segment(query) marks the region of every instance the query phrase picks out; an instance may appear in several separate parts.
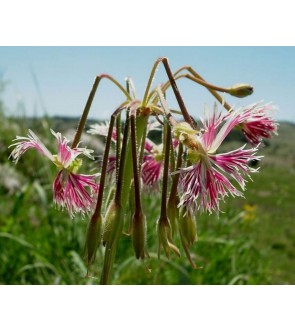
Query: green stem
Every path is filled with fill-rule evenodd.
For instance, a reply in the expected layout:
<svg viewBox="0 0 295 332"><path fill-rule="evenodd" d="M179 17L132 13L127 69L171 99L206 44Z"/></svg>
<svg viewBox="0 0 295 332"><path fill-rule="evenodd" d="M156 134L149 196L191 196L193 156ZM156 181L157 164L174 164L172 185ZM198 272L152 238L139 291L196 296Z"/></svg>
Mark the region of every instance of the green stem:
<svg viewBox="0 0 295 332"><path fill-rule="evenodd" d="M170 168L172 172L175 168L175 156L173 144L173 140L171 136L170 144L171 148L170 161Z"/></svg>
<svg viewBox="0 0 295 332"><path fill-rule="evenodd" d="M166 131L165 144L164 161L163 180L162 185L162 189L161 210L161 214L160 219L165 220L163 219L167 219L167 202L168 182L169 162L170 147L171 139L171 128L168 124L167 122L165 123Z"/></svg>
<svg viewBox="0 0 295 332"><path fill-rule="evenodd" d="M122 110L120 106L111 116L106 143L103 159L98 196L95 209L93 214L88 224L86 238L85 247L84 252L88 262L88 267L94 261L97 248L99 245L101 240L102 220L101 210L102 206L103 197L105 181L107 170L108 159L115 119L117 114Z"/></svg>
<svg viewBox="0 0 295 332"><path fill-rule="evenodd" d="M220 104L224 105L225 108L229 111L233 110L232 109L232 107L227 103L223 100L223 99L216 91L209 88L208 87L209 92L218 100ZM192 75L201 80L204 82L206 82L203 78L203 77L199 75L196 71L189 66L187 67L185 67Z"/></svg>
<svg viewBox="0 0 295 332"><path fill-rule="evenodd" d="M121 148L121 114L120 112L117 116L116 121L116 135L117 133L116 142L116 177L118 177L119 165L120 156Z"/></svg>
<svg viewBox="0 0 295 332"><path fill-rule="evenodd" d="M188 77L184 75L178 75L180 72L186 70L192 74L196 80L194 81L205 86L212 95L217 99L219 103L225 107L228 111L232 111L232 107L226 102L224 100L214 89L210 89L209 85L211 85L203 79L200 75L189 66L185 66L180 68L173 74L175 80L177 80L184 77L191 79L191 75L190 77ZM163 84L161 88L164 93L170 86L170 81L168 81ZM155 90L153 90L150 94L148 100L153 97L154 93L155 95ZM154 97L152 104L156 103L158 97Z"/></svg>
<svg viewBox="0 0 295 332"><path fill-rule="evenodd" d="M137 154L136 131L135 122L135 116L133 113L130 118L131 124L131 138L132 152L133 172L134 185L135 203L135 213L140 213L141 211L140 187L140 183L138 166L137 159L138 161Z"/></svg>
<svg viewBox="0 0 295 332"><path fill-rule="evenodd" d="M187 74L182 74L176 77L180 78L183 77L184 77L189 79L205 87L209 90L219 91L220 92L229 93L229 89L227 88L220 87L206 82L191 75Z"/></svg>
<svg viewBox="0 0 295 332"><path fill-rule="evenodd" d="M173 236L176 232L177 225L176 222L179 217L179 211L177 207L179 202L179 198L177 188L178 190L179 174L180 173L177 173L173 175L172 179L172 183L167 205L168 209L168 214L169 220L171 224L172 230L172 234ZM173 169L174 171L180 169L182 164L183 152L183 146L181 143L179 146L176 165L176 169Z"/></svg>
<svg viewBox="0 0 295 332"><path fill-rule="evenodd" d="M97 76L94 82L84 109L80 120L79 123L74 139L71 147L74 148L76 147L80 140L82 133L84 129L85 125L88 115L90 108L96 92L97 88L102 77L101 76Z"/></svg>
<svg viewBox="0 0 295 332"><path fill-rule="evenodd" d="M169 201L174 201L174 199L176 203L176 199L178 196L177 191L180 174L178 173L177 173L173 175L173 177L172 184L169 199ZM183 160L183 144L180 143L179 146L176 165L175 171L178 171L181 167Z"/></svg>
<svg viewBox="0 0 295 332"><path fill-rule="evenodd" d="M129 94L132 93L133 99L136 99L136 92L135 87L133 81L130 77L127 77L126 80L126 89Z"/></svg>
<svg viewBox="0 0 295 332"><path fill-rule="evenodd" d="M125 95L129 101L131 101L131 97L127 92L115 79L110 76L106 74L103 74L96 77L91 90L85 106L80 120L78 126L73 142L71 147L74 148L77 146L80 140L82 133L84 129L87 118L96 92L99 84L102 78L104 78L108 79L114 83Z"/></svg>
<svg viewBox="0 0 295 332"><path fill-rule="evenodd" d="M126 96L127 100L131 101L132 99L132 97L130 95L118 81L111 76L107 74L103 74L99 76L102 78L105 78L109 80L115 84L122 92L125 96Z"/></svg>
<svg viewBox="0 0 295 332"><path fill-rule="evenodd" d="M141 174L141 170L143 159L145 147L145 141L147 134L147 126L145 126L144 131L142 137L140 152L139 159L138 163L140 164L138 166L139 174Z"/></svg>
<svg viewBox="0 0 295 332"><path fill-rule="evenodd" d="M114 199L110 204L109 209L114 209L115 213L114 220L111 224L110 236L106 244L102 274L100 283L106 285L104 284L109 284L110 277L118 246L119 240L121 234L123 229L124 217L124 211L121 204L121 196L123 181L123 176L125 165L125 159L127 147L129 132L129 112L127 112L122 145L121 157L118 174L116 191Z"/></svg>
<svg viewBox="0 0 295 332"><path fill-rule="evenodd" d="M114 225L115 226L111 233L110 238L106 245L105 255L104 259L103 268L101 279L101 284L108 284L110 280L111 276L112 267L115 259L120 237L122 233L124 222L124 217L129 197L130 187L133 170L131 144L130 139L127 143L126 127L124 130L124 135L122 144L121 157L117 184L117 188L114 200L110 205L114 204L114 208L116 209L116 213ZM136 136L137 142L140 144L148 118L147 116L138 116L136 120L137 135ZM126 125L130 122L126 119Z"/></svg>
<svg viewBox="0 0 295 332"><path fill-rule="evenodd" d="M100 180L99 191L95 210L93 215L91 219L96 220L97 218L101 213L102 204L104 191L105 179L106 177L108 160L110 147L111 146L112 136L114 126L115 118L115 114L113 114L110 121L108 133L103 159L101 174Z"/></svg>
<svg viewBox="0 0 295 332"><path fill-rule="evenodd" d="M229 89L227 88L223 88L212 85L193 76L188 74L183 74L176 77L177 79L182 78L187 78L207 88L210 93L217 99L219 103L225 107L228 111L231 111L232 109L230 105L224 101L224 100L216 91L224 92L225 93L229 93Z"/></svg>
<svg viewBox="0 0 295 332"><path fill-rule="evenodd" d="M127 150L128 141L129 133L129 112L126 113L126 118L122 146L120 162L118 173L117 181L117 185L116 192L114 200L118 206L121 206L121 197L123 185L124 177L123 178L125 166L125 162Z"/></svg>
<svg viewBox="0 0 295 332"><path fill-rule="evenodd" d="M126 161L126 165L124 173L124 185L122 189L122 204L123 208L126 208L130 189L130 185L132 177L133 172L132 159L131 143L130 141L127 148ZM144 135L146 126L147 126L148 116L142 115L136 117L136 140L138 145L141 145L142 139L145 139Z"/></svg>
<svg viewBox="0 0 295 332"><path fill-rule="evenodd" d="M160 62L162 62L162 58L160 58L155 61L157 62L155 62L151 72L150 75L147 86L145 90L144 99L143 97L142 106L144 107L146 106L148 99L148 95L153 79L157 68Z"/></svg>

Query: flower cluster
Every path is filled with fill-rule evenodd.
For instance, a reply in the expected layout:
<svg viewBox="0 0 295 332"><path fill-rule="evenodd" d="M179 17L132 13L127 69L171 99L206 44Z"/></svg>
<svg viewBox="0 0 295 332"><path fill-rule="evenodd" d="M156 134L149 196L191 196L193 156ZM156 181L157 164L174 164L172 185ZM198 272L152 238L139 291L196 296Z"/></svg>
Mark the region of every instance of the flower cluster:
<svg viewBox="0 0 295 332"><path fill-rule="evenodd" d="M130 78L126 79L127 85L126 89L111 77L105 74L97 76L83 113L71 148L68 140L59 133L51 131L57 141L57 154L53 155L45 146L35 133L30 130L27 137L16 137L10 157L17 163L20 157L29 149L34 149L47 158L57 167L58 171L53 184L53 197L57 206L68 211L71 217L78 213L91 215L87 232L85 248L85 256L89 265L94 261L97 247L102 242L105 247L104 260L101 283L107 283L118 246L118 242L127 218L130 218L128 232L131 236L136 258L141 259L148 257L147 246L147 221L142 206L142 197L147 194L157 196L161 187L160 215L157 224L159 256L162 248L168 258L171 252L180 256L180 251L174 243L174 236L178 232L182 246L192 266L196 267L189 253L189 249L197 239L196 213L220 213L220 203L228 196L243 196L247 181L258 170L250 166L252 161L260 161L262 156L257 154L264 140L277 133L277 124L273 117L274 108L271 104L257 103L238 109L231 108L216 91L220 91L241 98L245 97L253 93L253 87L247 84L234 85L230 88L218 87L208 83L189 67L182 67L172 75L167 58L160 58L156 62L152 70L142 101L136 98L135 88ZM94 159L92 150L78 147L92 100L101 78L110 79L123 92L127 99L119 106L111 116L110 122L92 125L87 133L102 136L106 139L105 148L99 170L100 174L100 184L96 183L97 174L86 175L78 173L82 163L81 155ZM183 76L207 88L222 105L221 110L214 106L213 111L206 111L198 126L186 109L175 81ZM233 130L240 130L244 135L248 143L233 150L224 152L224 141ZM161 61L170 80L151 90L154 72ZM170 86L173 90L181 111L170 109L164 96ZM173 112L182 115L184 121L175 120ZM178 74L184 70L188 70L190 74L182 75ZM105 180L107 175L111 178L107 185ZM156 137L157 144L151 137ZM156 129L154 135L149 134Z"/></svg>

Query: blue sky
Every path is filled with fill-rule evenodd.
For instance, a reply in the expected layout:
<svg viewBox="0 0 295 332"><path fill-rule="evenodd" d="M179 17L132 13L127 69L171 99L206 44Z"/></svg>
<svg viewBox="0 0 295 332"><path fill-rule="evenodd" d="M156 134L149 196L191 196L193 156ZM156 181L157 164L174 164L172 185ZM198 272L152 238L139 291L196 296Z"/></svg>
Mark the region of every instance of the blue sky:
<svg viewBox="0 0 295 332"><path fill-rule="evenodd" d="M255 91L253 95L245 99L225 98L231 105L242 106L255 101L263 100L267 102L272 101L278 108L276 117L280 120L285 120L295 122L295 47L188 47L179 46L175 47L0 47L0 73L7 84L6 88L1 96L5 103L7 114L19 114L23 112L28 115L42 115L46 111L49 115L72 116L80 116L83 109L95 76L101 73L109 73L124 85L124 79L127 75L133 78L139 98L142 98L150 71L155 60L161 56L167 56L173 71L184 65L190 65L208 81L214 84L227 87L240 82L248 83L254 86ZM105 80L100 85L90 114L90 118L103 119L107 118L120 102L124 100L122 93L109 82ZM196 117L203 114L205 105L212 106L214 101L213 97L203 88L190 81L180 80L178 84L189 112ZM155 86L166 79L166 73L161 65L154 79ZM176 107L175 97L168 93L168 102L171 107Z"/></svg>

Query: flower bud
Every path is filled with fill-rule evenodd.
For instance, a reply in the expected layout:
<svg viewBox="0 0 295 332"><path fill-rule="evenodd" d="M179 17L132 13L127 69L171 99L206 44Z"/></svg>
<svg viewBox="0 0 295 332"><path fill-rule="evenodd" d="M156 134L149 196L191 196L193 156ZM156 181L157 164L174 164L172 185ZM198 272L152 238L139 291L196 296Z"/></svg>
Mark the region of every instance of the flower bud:
<svg viewBox="0 0 295 332"><path fill-rule="evenodd" d="M101 215L100 215L95 219L91 219L88 225L85 244L84 251L84 257L87 261L88 265L90 265L94 262L96 255L97 248L99 247L101 240L102 233L103 219Z"/></svg>
<svg viewBox="0 0 295 332"><path fill-rule="evenodd" d="M146 223L146 219L145 215L141 212L137 213L136 211L133 215L132 220L132 240L136 258L138 259L142 258L143 260L145 257L146 237L147 228Z"/></svg>
<svg viewBox="0 0 295 332"><path fill-rule="evenodd" d="M180 256L180 252L178 248L172 243L172 231L170 223L168 219L169 218L160 218L158 222L157 227L159 239L159 245L158 256L160 256L160 247L162 246L168 259L170 256L170 251L174 252L177 256Z"/></svg>
<svg viewBox="0 0 295 332"><path fill-rule="evenodd" d="M105 247L107 243L110 239L111 234L114 228L114 225L117 219L117 212L118 208L117 204L113 201L112 201L109 206L106 213L105 220L105 224L103 232L103 244Z"/></svg>
<svg viewBox="0 0 295 332"><path fill-rule="evenodd" d="M179 227L181 234L181 235L188 246L189 248L196 240L197 242L197 226L196 219L192 214L190 210L186 209L181 209L180 214L179 223Z"/></svg>
<svg viewBox="0 0 295 332"><path fill-rule="evenodd" d="M167 208L167 214L170 222L172 233L172 237L173 237L176 231L176 223L179 217L179 210L177 207L177 202L176 204L175 200L170 200L169 198Z"/></svg>
<svg viewBox="0 0 295 332"><path fill-rule="evenodd" d="M229 90L228 93L233 96L236 97L241 98L246 97L252 94L254 90L253 87L248 84L240 83L233 86L228 89Z"/></svg>

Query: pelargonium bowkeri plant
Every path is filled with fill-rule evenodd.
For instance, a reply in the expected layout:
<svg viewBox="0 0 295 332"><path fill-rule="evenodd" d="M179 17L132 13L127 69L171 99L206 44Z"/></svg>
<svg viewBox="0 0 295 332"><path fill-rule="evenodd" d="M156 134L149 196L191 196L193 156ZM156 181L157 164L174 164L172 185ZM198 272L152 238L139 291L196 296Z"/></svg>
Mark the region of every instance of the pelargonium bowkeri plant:
<svg viewBox="0 0 295 332"><path fill-rule="evenodd" d="M126 78L126 90L119 82L109 75L103 74L96 77L71 146L68 139L51 130L57 141L57 154L52 154L45 146L35 133L30 130L27 137L17 137L10 156L16 162L29 149L35 149L57 166L57 175L52 187L54 200L57 206L68 211L73 219L77 213L90 217L86 233L85 250L85 258L89 267L94 261L98 247L103 244L104 248L104 259L101 277L101 284L111 283L111 274L124 224L129 223L135 257L142 260L148 259L147 223L152 223L156 220L147 220L142 204L141 195L142 191L160 189L161 201L160 213L157 223L158 245L158 257L162 251L169 259L172 252L180 257L181 251L176 245L175 237L179 236L184 252L194 269L196 267L189 250L197 239L196 213L219 213L221 202L228 196L242 196L250 174L258 171L249 165L252 160L259 160L263 157L256 155L264 138L270 138L277 130L277 125L272 116L273 107L269 104L257 103L238 109L233 109L218 92L226 93L239 98L245 97L253 93L253 88L247 84L237 84L229 88L224 88L207 83L192 67L185 66L172 73L167 58L159 58L154 64L142 99L138 99L131 78ZM92 125L89 134L106 136L106 142L101 169L92 175L79 174L83 155L92 159L93 150L78 147L93 99L101 79L109 79L123 92L125 99L111 115L109 123ZM222 106L206 112L199 129L186 107L177 86L176 80L186 78L207 88ZM235 129L241 130L252 147L242 146L236 150L220 153L220 147L230 132ZM156 70L160 63L164 65L168 78L166 82L152 89L151 86ZM180 111L170 110L164 94L171 87L178 102ZM162 134L162 144L156 144L146 136L153 130L159 130ZM176 121L174 114L182 115L183 121ZM106 183L112 183L113 189L108 190ZM113 195L109 195L110 199L106 199L106 193L113 191ZM111 153L111 145L115 145L115 152ZM106 182L108 176L112 182ZM100 173L99 184L97 179Z"/></svg>

